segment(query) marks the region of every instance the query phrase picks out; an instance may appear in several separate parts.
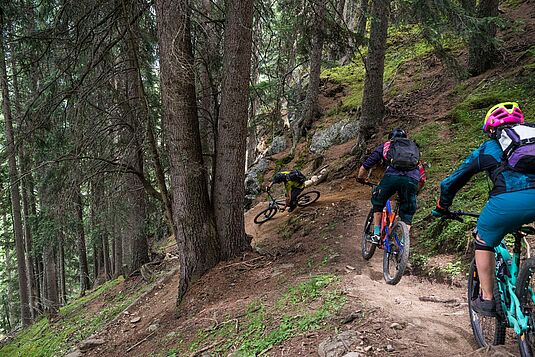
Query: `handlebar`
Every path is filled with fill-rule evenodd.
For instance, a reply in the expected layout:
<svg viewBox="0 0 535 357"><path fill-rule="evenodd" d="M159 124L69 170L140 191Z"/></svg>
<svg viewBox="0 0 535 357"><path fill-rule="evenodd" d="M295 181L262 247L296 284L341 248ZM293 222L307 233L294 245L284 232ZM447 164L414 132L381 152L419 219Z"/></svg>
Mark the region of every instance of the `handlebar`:
<svg viewBox="0 0 535 357"><path fill-rule="evenodd" d="M480 216L478 213L474 213L461 211L449 211L449 214L442 217L440 218L445 219L450 219L458 221L464 223L464 221L462 217L465 216L477 218Z"/></svg>

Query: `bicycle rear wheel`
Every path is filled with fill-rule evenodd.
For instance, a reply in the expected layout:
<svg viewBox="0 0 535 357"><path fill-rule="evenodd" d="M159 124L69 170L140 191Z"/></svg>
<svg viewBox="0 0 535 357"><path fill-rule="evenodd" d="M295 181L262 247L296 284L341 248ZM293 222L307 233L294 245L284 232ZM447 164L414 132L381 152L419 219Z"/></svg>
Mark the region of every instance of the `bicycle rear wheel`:
<svg viewBox="0 0 535 357"><path fill-rule="evenodd" d="M362 256L365 260L369 260L374 254L376 247L376 245L371 242L370 238L373 233L373 227L374 213L372 208L367 217L364 225L364 229L361 242L361 250Z"/></svg>
<svg viewBox="0 0 535 357"><path fill-rule="evenodd" d="M318 191L309 191L303 193L298 197L297 204L298 206L303 207L307 206L313 203L318 200L320 196L320 192Z"/></svg>
<svg viewBox="0 0 535 357"><path fill-rule="evenodd" d="M259 224L263 223L267 221L273 217L277 211L277 209L273 207L268 207L255 216L254 221L254 223Z"/></svg>
<svg viewBox="0 0 535 357"><path fill-rule="evenodd" d="M533 279L535 272L535 258L530 258L523 262L518 278L516 288L516 293L521 305L521 310L528 318L529 330L521 334L518 338L519 347L521 356L532 356L535 351L535 325L534 327L535 319L535 279Z"/></svg>
<svg viewBox="0 0 535 357"><path fill-rule="evenodd" d="M402 277L408 263L410 246L410 239L408 227L404 222L398 221L395 224L390 235L390 252L388 252L386 247L384 247L383 268L384 278L387 284L394 285L398 283Z"/></svg>
<svg viewBox="0 0 535 357"><path fill-rule="evenodd" d="M479 279L474 258L470 265L468 280L468 305L471 325L476 343L480 347L486 347L490 345L502 345L505 341L506 326L503 317L501 300L498 288L495 282L494 296L497 303L497 317L491 317L480 315L473 310L472 306L472 302L478 297L480 289Z"/></svg>

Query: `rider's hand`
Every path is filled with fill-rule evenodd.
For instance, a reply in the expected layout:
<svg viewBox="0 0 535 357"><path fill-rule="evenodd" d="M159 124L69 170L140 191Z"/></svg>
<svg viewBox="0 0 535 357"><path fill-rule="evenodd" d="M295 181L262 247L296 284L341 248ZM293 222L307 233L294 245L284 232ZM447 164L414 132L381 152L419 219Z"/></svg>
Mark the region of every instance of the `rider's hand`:
<svg viewBox="0 0 535 357"><path fill-rule="evenodd" d="M437 206L431 212L433 216L438 218L448 216L450 211L439 206Z"/></svg>

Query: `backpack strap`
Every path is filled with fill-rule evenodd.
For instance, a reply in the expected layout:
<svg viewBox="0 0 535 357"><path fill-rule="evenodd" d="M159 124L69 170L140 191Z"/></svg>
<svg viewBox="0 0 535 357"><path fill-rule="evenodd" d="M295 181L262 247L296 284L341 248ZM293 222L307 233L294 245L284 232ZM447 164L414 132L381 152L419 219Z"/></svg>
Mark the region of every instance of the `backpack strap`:
<svg viewBox="0 0 535 357"><path fill-rule="evenodd" d="M386 160L387 160L387 154L390 148L391 142L392 141L388 141L384 143L383 152L383 159Z"/></svg>

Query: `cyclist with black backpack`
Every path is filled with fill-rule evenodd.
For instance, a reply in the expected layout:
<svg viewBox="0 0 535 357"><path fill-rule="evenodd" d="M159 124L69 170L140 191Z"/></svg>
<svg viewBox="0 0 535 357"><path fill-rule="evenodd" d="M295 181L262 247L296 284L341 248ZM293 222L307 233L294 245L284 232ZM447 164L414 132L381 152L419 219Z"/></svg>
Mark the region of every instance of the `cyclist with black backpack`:
<svg viewBox="0 0 535 357"><path fill-rule="evenodd" d="M298 170L295 169L291 171L285 171L277 173L273 176L272 182L265 189L269 190L273 184L284 183L286 192L286 204L282 210L289 206L288 212L292 212L296 208L297 204L297 200L299 196L305 187L306 177Z"/></svg>
<svg viewBox="0 0 535 357"><path fill-rule="evenodd" d="M470 179L476 173L486 171L494 186L489 194L489 198L479 217L474 243L476 264L480 283L480 295L473 301L472 308L478 313L485 316L496 316L496 303L493 295L495 259L494 248L498 246L505 235L516 230L523 225L535 221L535 125L524 123L524 117L517 103L507 102L495 105L487 112L482 129L490 138L473 152L468 157L455 172L442 181L440 196L436 207L432 212L433 216L438 217L448 216L450 207L456 194Z"/></svg>
<svg viewBox="0 0 535 357"><path fill-rule="evenodd" d="M426 179L423 166L420 161L420 155L419 150L415 142L407 138L406 132L400 128L395 128L390 133L388 137L388 141L378 146L374 151L364 162L359 170L357 181L363 183L367 183L368 171L376 165L383 163L387 165L383 178L372 194L371 202L372 202L374 214L374 230L370 240L374 245L380 243L380 233L381 217L383 209L388 199L397 192L399 197L399 215L401 220L410 228L413 216L417 209L416 198L418 191L423 185Z"/></svg>

